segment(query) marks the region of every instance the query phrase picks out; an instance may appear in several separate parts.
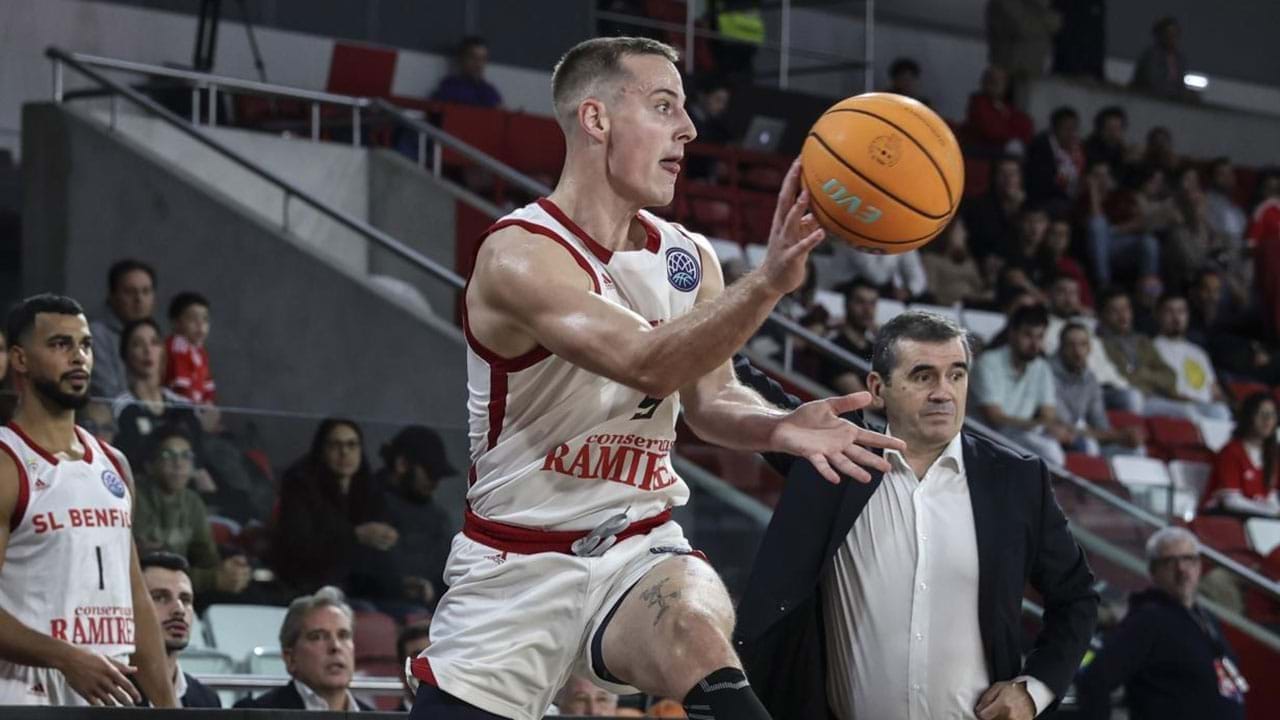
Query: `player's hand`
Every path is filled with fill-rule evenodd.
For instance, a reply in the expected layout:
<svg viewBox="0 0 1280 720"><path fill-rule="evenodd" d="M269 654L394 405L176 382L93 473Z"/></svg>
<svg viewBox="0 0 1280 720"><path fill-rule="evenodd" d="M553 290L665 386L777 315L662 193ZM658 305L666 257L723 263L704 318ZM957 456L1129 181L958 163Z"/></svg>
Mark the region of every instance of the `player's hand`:
<svg viewBox="0 0 1280 720"><path fill-rule="evenodd" d="M802 187L800 162L798 158L792 165L784 180L779 194L768 242L767 252L760 269L771 288L779 294L787 294L800 287L804 282L807 258L810 252L825 238L825 232L821 229L813 215L808 213L809 195Z"/></svg>
<svg viewBox="0 0 1280 720"><path fill-rule="evenodd" d="M775 429L772 444L775 449L807 459L826 480L833 483L840 483L840 473L865 483L872 479L864 467L886 473L890 468L888 461L867 448L882 448L903 451L906 445L900 440L861 428L839 416L860 409L870 404L872 396L865 391L806 403L782 418Z"/></svg>
<svg viewBox="0 0 1280 720"><path fill-rule="evenodd" d="M996 683L983 693L975 707L975 712L979 720L1033 720L1036 714L1035 704L1024 683L1020 682L1003 681Z"/></svg>
<svg viewBox="0 0 1280 720"><path fill-rule="evenodd" d="M141 702L142 697L128 677L136 672L135 668L112 658L70 645L67 655L57 668L66 678L69 685L93 706L133 706Z"/></svg>

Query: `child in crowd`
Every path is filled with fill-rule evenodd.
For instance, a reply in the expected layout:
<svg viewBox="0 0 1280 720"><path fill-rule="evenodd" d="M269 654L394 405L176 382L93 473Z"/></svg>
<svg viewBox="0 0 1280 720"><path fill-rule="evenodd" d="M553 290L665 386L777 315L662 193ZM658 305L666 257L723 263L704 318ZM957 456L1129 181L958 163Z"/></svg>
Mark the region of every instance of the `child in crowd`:
<svg viewBox="0 0 1280 720"><path fill-rule="evenodd" d="M215 404L215 385L205 344L210 328L210 303L204 296L194 292L183 292L175 296L170 305L169 312L172 333L166 342L167 362L163 384L196 405Z"/></svg>

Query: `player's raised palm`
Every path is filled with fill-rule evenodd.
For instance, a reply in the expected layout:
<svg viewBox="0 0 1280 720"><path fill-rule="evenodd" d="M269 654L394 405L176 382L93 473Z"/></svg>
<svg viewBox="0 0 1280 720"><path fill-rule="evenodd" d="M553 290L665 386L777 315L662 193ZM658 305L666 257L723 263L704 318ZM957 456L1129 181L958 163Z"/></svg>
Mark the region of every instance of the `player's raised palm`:
<svg viewBox="0 0 1280 720"><path fill-rule="evenodd" d="M780 190L770 232L767 250L761 269L773 289L784 295L800 287L804 282L806 261L810 252L824 239L825 234L812 214L808 213L809 201L808 191L802 188L800 163L797 159L788 171Z"/></svg>
<svg viewBox="0 0 1280 720"><path fill-rule="evenodd" d="M871 403L872 396L865 391L806 403L795 409L780 421L774 433L774 446L780 450L809 460L817 471L829 482L838 483L842 474L863 482L870 482L871 476L864 467L886 473L890 467L884 458L869 448L904 450L905 446L902 441L858 426L840 416L859 410Z"/></svg>

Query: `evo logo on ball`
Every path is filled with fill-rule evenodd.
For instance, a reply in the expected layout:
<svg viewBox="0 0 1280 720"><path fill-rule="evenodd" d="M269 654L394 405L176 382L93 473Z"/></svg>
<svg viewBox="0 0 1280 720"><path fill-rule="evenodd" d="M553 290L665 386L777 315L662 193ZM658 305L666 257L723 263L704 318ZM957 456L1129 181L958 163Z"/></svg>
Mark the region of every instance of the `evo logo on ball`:
<svg viewBox="0 0 1280 720"><path fill-rule="evenodd" d="M852 194L835 178L827 180L821 188L823 193L836 205L844 208L847 213L863 223L870 224L875 222L881 217L882 213L880 209L870 205L862 207L862 198Z"/></svg>

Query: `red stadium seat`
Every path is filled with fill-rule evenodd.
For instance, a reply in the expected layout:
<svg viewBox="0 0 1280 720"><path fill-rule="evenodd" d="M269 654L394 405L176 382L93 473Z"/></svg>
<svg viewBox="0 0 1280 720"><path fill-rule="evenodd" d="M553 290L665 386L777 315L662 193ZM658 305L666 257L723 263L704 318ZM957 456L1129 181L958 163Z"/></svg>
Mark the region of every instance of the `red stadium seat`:
<svg viewBox="0 0 1280 720"><path fill-rule="evenodd" d="M1242 520L1232 517L1217 515L1203 515L1195 518L1189 525L1190 529L1207 545L1225 553L1251 552L1244 530L1244 524Z"/></svg>
<svg viewBox="0 0 1280 720"><path fill-rule="evenodd" d="M1171 448L1187 446L1202 447L1203 442L1198 429L1192 422L1184 418L1162 417L1152 417L1147 419L1146 425L1151 442Z"/></svg>
<svg viewBox="0 0 1280 720"><path fill-rule="evenodd" d="M393 49L339 42L334 45L326 88L327 93L373 97L390 97L398 53Z"/></svg>
<svg viewBox="0 0 1280 720"><path fill-rule="evenodd" d="M565 150L563 133L554 118L520 113L510 113L507 119L503 155L503 160L521 172L529 175L548 177L554 181L559 175L563 163Z"/></svg>
<svg viewBox="0 0 1280 720"><path fill-rule="evenodd" d="M1090 481L1100 483L1111 482L1113 478L1110 468L1105 458L1077 452L1068 452L1066 456L1066 469L1072 473Z"/></svg>
<svg viewBox="0 0 1280 720"><path fill-rule="evenodd" d="M239 524L228 518L214 515L207 517L214 543L218 545L238 545L242 528Z"/></svg>
<svg viewBox="0 0 1280 720"><path fill-rule="evenodd" d="M1214 452L1205 446L1180 446L1172 448L1170 460L1174 459L1205 463L1212 466L1215 456Z"/></svg>
<svg viewBox="0 0 1280 720"><path fill-rule="evenodd" d="M357 664L363 666L364 661L394 660L396 655L396 645L397 627L394 620L389 616L375 611L360 611L355 613L354 641Z"/></svg>
<svg viewBox="0 0 1280 720"><path fill-rule="evenodd" d="M441 126L444 131L481 151L498 159L504 159L504 149L505 131L509 113L500 109L477 107L452 103L442 103L442 121ZM461 155L446 148L443 153L443 162L447 165L471 165L472 163Z"/></svg>
<svg viewBox="0 0 1280 720"><path fill-rule="evenodd" d="M1107 410L1107 415L1111 425L1118 428L1123 427L1137 426L1141 427L1145 425L1145 421L1141 416L1134 413L1122 410Z"/></svg>
<svg viewBox="0 0 1280 720"><path fill-rule="evenodd" d="M1231 381L1226 383L1226 387L1229 394L1237 403L1241 402L1250 396L1257 393L1271 393L1271 388L1264 384L1251 381Z"/></svg>

